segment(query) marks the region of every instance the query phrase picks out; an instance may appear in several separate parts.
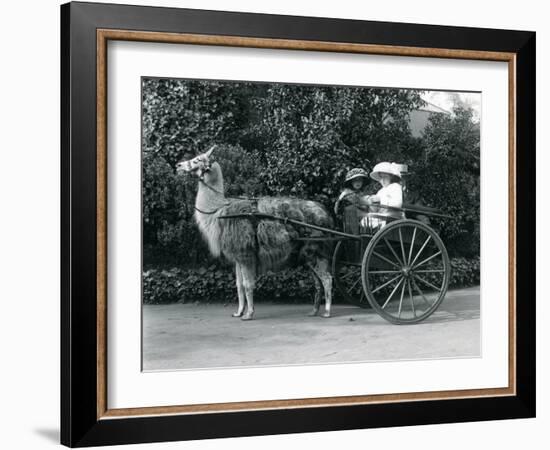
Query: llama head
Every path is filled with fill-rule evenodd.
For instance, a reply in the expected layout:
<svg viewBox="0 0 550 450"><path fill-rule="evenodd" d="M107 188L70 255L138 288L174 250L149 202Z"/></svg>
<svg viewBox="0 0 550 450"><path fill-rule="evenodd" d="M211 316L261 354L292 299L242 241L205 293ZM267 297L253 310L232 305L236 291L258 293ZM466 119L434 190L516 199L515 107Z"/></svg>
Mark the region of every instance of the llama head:
<svg viewBox="0 0 550 450"><path fill-rule="evenodd" d="M178 162L176 165L176 172L179 174L183 172L191 173L201 178L210 170L212 165L213 159L211 156L216 146L215 144L207 151L203 153L198 155L191 159Z"/></svg>

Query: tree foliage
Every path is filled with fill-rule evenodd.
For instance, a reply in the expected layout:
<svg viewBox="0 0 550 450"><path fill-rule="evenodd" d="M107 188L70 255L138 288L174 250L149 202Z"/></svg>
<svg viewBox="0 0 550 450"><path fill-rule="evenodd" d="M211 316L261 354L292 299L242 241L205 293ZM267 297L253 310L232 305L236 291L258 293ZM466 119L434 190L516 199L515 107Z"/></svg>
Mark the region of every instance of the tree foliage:
<svg viewBox="0 0 550 450"><path fill-rule="evenodd" d="M411 180L412 187L417 190L429 205L439 208L454 218L436 221L442 238L451 253L468 256L479 255L480 191L480 124L472 120L472 110L460 106L453 111L453 115L436 114L431 117L422 140L423 156L417 163L414 176Z"/></svg>
<svg viewBox="0 0 550 450"><path fill-rule="evenodd" d="M252 130L260 146L257 150L262 164L261 175L270 194L289 194L318 200L328 203L338 192L347 171L353 167L367 167L370 161L382 158L401 160L410 141L407 120L408 113L421 104L420 95L414 91L341 87L319 87L288 85L271 85L265 96L254 100L260 118Z"/></svg>
<svg viewBox="0 0 550 450"><path fill-rule="evenodd" d="M143 79L143 153L151 153L162 157L172 166L186 154L195 154L203 150L213 142L234 143L244 119L238 108L240 100L241 84L232 84L214 81L167 79Z"/></svg>

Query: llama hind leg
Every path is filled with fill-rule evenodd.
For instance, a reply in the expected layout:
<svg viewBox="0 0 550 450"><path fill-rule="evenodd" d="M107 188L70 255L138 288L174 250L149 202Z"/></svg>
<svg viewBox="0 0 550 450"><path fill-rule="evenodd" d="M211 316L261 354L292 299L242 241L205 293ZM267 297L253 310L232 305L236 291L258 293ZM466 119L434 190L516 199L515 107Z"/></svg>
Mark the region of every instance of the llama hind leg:
<svg viewBox="0 0 550 450"><path fill-rule="evenodd" d="M333 282L332 275L329 269L329 261L326 259L318 259L313 269L315 274L317 275L323 287L324 292L325 296L325 311L322 316L326 318L331 317L332 293L332 286Z"/></svg>
<svg viewBox="0 0 550 450"><path fill-rule="evenodd" d="M309 316L316 316L318 313L320 305L322 286L320 279L312 269L312 275L314 280L315 290L313 307L312 311L307 315Z"/></svg>
<svg viewBox="0 0 550 450"><path fill-rule="evenodd" d="M245 314L240 318L243 320L250 320L253 318L254 310L253 293L254 293L256 273L255 272L255 267L251 267L242 265L241 268L242 279L244 291L246 297L247 305L247 309Z"/></svg>
<svg viewBox="0 0 550 450"><path fill-rule="evenodd" d="M238 300L238 307L237 311L231 315L234 317L240 317L243 315L245 304L245 295L243 283L242 271L240 265L236 263L235 268L236 280Z"/></svg>
<svg viewBox="0 0 550 450"><path fill-rule="evenodd" d="M325 312L322 317L328 318L331 317L332 293L332 275L328 272L324 272L321 280L325 293Z"/></svg>

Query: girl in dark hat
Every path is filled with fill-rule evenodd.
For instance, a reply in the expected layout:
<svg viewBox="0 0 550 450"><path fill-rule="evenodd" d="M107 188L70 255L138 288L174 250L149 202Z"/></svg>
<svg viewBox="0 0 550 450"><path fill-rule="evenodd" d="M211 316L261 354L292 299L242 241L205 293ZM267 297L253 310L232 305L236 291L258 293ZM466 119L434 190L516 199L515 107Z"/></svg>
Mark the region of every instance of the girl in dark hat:
<svg viewBox="0 0 550 450"><path fill-rule="evenodd" d="M344 188L338 198L334 206L334 212L337 216L341 202L345 200L350 203L354 204L358 204L368 195L366 190L368 183L369 176L367 171L361 168L354 168L349 170L344 181Z"/></svg>

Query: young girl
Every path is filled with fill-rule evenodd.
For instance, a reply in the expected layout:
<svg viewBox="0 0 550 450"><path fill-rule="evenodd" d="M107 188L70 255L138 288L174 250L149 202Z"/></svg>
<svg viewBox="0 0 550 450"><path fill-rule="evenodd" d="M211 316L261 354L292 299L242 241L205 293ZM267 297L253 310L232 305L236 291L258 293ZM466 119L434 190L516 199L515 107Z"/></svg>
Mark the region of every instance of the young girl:
<svg viewBox="0 0 550 450"><path fill-rule="evenodd" d="M362 219L361 226L371 228L379 228L384 227L387 221L386 217L397 219L404 218L403 212L382 207L387 206L395 208L401 208L403 203L403 194L401 182L402 177L398 164L386 162L381 162L375 166L370 176L381 184L381 189L374 195L369 197L367 202L371 207L372 212Z"/></svg>
<svg viewBox="0 0 550 450"><path fill-rule="evenodd" d="M334 206L334 213L338 216L340 203L344 200L353 204L358 204L362 198L363 198L367 195L366 190L368 178L368 172L361 168L354 168L349 170L344 181L344 188L338 198Z"/></svg>

